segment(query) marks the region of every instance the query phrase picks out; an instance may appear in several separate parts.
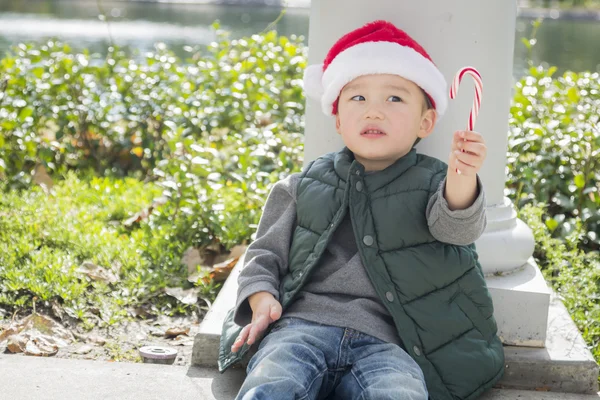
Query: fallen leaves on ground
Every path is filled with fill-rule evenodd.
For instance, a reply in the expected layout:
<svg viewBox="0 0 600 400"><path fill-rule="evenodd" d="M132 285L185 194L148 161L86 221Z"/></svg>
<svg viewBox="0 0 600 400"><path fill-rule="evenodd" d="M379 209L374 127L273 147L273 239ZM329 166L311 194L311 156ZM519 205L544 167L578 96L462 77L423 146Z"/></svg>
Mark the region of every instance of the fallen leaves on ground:
<svg viewBox="0 0 600 400"><path fill-rule="evenodd" d="M185 304L191 305L196 304L199 292L199 289L193 288L185 290L181 288L175 287L177 288L165 288L165 293L175 298L181 302Z"/></svg>
<svg viewBox="0 0 600 400"><path fill-rule="evenodd" d="M93 280L98 281L102 281L108 283L115 283L119 280L117 276L111 271L97 265L91 262L85 262L75 271L85 274Z"/></svg>
<svg viewBox="0 0 600 400"><path fill-rule="evenodd" d="M247 249L247 245L237 245L232 248L230 252L222 254L209 256L203 255L198 249L190 248L185 252L182 261L188 268L188 281L195 283L200 279L206 284L209 284L211 279L216 282L221 282L225 281L241 257ZM211 250L208 246L205 250Z"/></svg>
<svg viewBox="0 0 600 400"><path fill-rule="evenodd" d="M165 337L168 338L174 338L180 335L186 335L190 332L190 327L172 327L174 328L170 328L165 331Z"/></svg>
<svg viewBox="0 0 600 400"><path fill-rule="evenodd" d="M53 187L53 181L47 172L46 168L43 164L39 164L34 167L33 181L37 184L41 186L46 193L50 191Z"/></svg>
<svg viewBox="0 0 600 400"><path fill-rule="evenodd" d="M129 218L123 221L122 224L125 226L130 227L143 221L147 220L148 218L156 207L167 203L167 200L164 196L159 198L155 199L153 203L147 208L143 209Z"/></svg>
<svg viewBox="0 0 600 400"><path fill-rule="evenodd" d="M14 353L23 353L27 355L42 356L50 356L55 355L60 347L64 347L74 340L73 335L61 325L53 320L49 317L38 314L33 314L17 322L12 323L0 333L0 343L7 340L7 349Z"/></svg>

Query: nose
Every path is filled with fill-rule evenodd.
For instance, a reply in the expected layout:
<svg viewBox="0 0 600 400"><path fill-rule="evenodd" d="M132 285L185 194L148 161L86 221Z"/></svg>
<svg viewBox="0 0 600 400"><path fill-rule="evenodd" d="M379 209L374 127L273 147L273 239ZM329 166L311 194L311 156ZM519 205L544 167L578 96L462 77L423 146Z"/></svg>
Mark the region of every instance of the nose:
<svg viewBox="0 0 600 400"><path fill-rule="evenodd" d="M374 102L370 102L368 105L364 115L366 119L383 119L384 115L381 109L380 105Z"/></svg>

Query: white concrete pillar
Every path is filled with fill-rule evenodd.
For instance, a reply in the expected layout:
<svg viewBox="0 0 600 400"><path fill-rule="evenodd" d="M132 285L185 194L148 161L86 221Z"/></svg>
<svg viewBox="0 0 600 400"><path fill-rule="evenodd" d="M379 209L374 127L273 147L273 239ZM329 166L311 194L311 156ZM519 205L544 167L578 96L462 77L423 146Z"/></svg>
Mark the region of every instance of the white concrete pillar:
<svg viewBox="0 0 600 400"><path fill-rule="evenodd" d="M378 19L388 20L407 32L424 47L450 84L455 73L462 67L470 65L479 69L483 79L482 105L475 129L484 135L488 149L488 156L480 172L488 202L488 226L485 233L476 243L482 266L494 301L501 339L508 344L543 346L546 333L549 291L539 270L531 258L534 248L533 236L529 228L518 218L510 202L504 195L509 106L513 81L512 74L516 10L516 1L483 2L479 0L461 0L457 1L437 0L406 1L388 0L312 0L309 33L309 64L321 63L332 44L344 34L368 22ZM451 146L452 132L466 127L474 92L470 78L466 77L461 86L457 99L449 101L448 110L437 126L435 132L418 145L418 151L447 161ZM307 98L305 134L305 164L326 152L339 150L344 144L335 130L334 119L323 114L317 102Z"/></svg>

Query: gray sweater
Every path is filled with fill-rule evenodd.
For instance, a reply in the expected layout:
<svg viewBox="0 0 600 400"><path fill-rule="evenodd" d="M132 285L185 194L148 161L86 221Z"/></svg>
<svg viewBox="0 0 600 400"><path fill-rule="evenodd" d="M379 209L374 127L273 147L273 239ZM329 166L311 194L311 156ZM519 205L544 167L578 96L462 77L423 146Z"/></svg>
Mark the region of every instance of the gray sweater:
<svg viewBox="0 0 600 400"><path fill-rule="evenodd" d="M359 255L350 218L350 213L346 213L346 217L336 231L327 247L319 264L297 295L294 301L284 312L282 317L292 316L319 323L354 329L385 341L401 345L393 320L372 286ZM288 259L292 235L296 226L296 190L301 173L295 173L276 183L268 196L254 240L247 249L243 268L238 279L239 286L234 321L242 327L252 321L252 312L247 298L253 294L262 291L270 292L278 301L280 280L288 273ZM471 244L482 234L486 225L485 196L478 176L479 197L468 209L451 211L444 197L445 178L428 203L426 215L431 234L439 241L459 245Z"/></svg>

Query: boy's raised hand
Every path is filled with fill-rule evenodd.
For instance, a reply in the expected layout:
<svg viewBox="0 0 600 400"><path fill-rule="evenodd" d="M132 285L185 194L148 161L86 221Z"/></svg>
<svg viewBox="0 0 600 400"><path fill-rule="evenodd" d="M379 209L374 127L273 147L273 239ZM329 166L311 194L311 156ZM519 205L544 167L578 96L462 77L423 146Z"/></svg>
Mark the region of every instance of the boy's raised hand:
<svg viewBox="0 0 600 400"><path fill-rule="evenodd" d="M244 327L238 336L231 348L231 352L236 352L242 347L244 343L251 345L264 333L269 325L279 319L282 313L282 308L280 303L275 299L273 295L267 292L259 292L252 295L248 298L253 313L252 322Z"/></svg>
<svg viewBox="0 0 600 400"><path fill-rule="evenodd" d="M487 155L487 149L482 135L473 131L458 131L453 134L452 149L449 159L449 163L452 171L456 172L456 169L460 170L461 175L466 176L475 176L480 169Z"/></svg>

